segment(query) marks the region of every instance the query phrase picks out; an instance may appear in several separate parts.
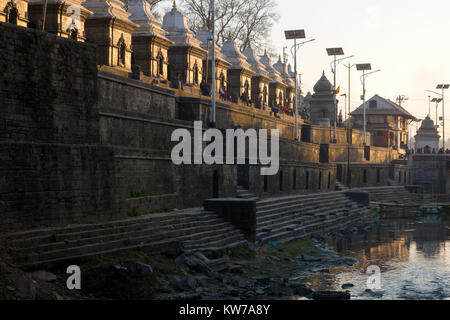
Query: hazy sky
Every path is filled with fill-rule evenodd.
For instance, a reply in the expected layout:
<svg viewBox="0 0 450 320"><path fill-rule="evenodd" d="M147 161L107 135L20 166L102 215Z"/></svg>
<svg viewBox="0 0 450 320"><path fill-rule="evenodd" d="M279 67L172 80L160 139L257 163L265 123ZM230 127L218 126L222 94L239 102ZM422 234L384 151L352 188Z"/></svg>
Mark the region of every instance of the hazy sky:
<svg viewBox="0 0 450 320"><path fill-rule="evenodd" d="M343 47L346 56L355 55L352 59L345 61L338 66L338 83L341 87L341 93L347 93L348 73L343 63L371 63L373 70L382 69L382 71L369 77L367 83L367 94L368 98L376 94L394 101L397 96L405 95L410 99L402 105L412 114L423 119L428 113L428 96L432 95L424 90L441 91L435 90L437 83L450 83L450 1L446 0L343 0L339 1L331 0L303 1L299 0L276 0L278 4L278 12L281 17L273 29L272 40L276 49L281 53L286 45L289 52L294 42L284 40L284 30L293 29L305 29L307 39L317 38L314 42L306 44L298 53L299 71L302 75L304 92L310 91L321 75L323 69L331 82L333 78L330 67L332 57L328 57L325 48L330 47ZM352 111L361 104L362 86L360 80L361 73L352 68ZM450 90L446 90L446 139L450 138ZM431 116L435 120L435 105L432 103ZM441 105L438 114L442 115Z"/></svg>

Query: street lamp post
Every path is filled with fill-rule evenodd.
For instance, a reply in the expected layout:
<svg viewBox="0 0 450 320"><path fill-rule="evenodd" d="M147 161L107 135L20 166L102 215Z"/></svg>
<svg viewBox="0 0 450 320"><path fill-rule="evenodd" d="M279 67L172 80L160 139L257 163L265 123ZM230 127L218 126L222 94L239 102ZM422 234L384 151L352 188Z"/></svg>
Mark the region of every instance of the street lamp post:
<svg viewBox="0 0 450 320"><path fill-rule="evenodd" d="M445 154L445 94L444 90L449 89L450 87L450 85L448 84L441 84L437 85L436 89L442 89L442 112L443 130L443 151Z"/></svg>
<svg viewBox="0 0 450 320"><path fill-rule="evenodd" d="M347 182L348 186L350 186L349 182L351 173L350 170L350 159L351 161L350 145L352 141L351 132L351 68L355 66L355 64L352 65L350 62L344 67L348 68L348 111L347 132Z"/></svg>
<svg viewBox="0 0 450 320"><path fill-rule="evenodd" d="M430 101L436 103L436 120L435 125L437 129L439 125L438 124L438 108L439 104L442 100L442 98L434 98Z"/></svg>
<svg viewBox="0 0 450 320"><path fill-rule="evenodd" d="M212 91L212 127L216 127L216 86L215 67L216 69L215 62L215 0L211 0L211 27L212 49L212 58L211 56L212 64L211 68L212 76L212 83L211 87Z"/></svg>
<svg viewBox="0 0 450 320"><path fill-rule="evenodd" d="M334 67L332 67L332 70L334 78L334 88L333 86L334 94L333 96L335 112L334 127L334 143L338 142L337 141L337 104L336 93L337 95L336 80L337 72L336 68L339 63L347 59L354 57L353 55L345 58L337 59L337 55L338 56L344 55L344 52L342 48L327 48L327 55L335 57L331 64L334 64Z"/></svg>
<svg viewBox="0 0 450 320"><path fill-rule="evenodd" d="M371 64L367 63L365 64L357 64L356 66L358 71L363 71L363 74L361 78L363 87L363 93L362 97L363 103L363 115L364 135L364 143L365 147L367 144L366 131L366 96L365 98L366 92L366 78L370 75L377 72L382 71L380 70L375 71L368 73L365 72L371 70Z"/></svg>
<svg viewBox="0 0 450 320"><path fill-rule="evenodd" d="M294 58L294 62L295 84L295 104L294 108L295 130L295 140L298 140L298 87L297 74L298 76L297 67L297 47L309 42L316 40L314 39L297 44L297 39L302 39L306 38L304 29L300 29L298 30L289 30L285 31L285 36L286 40L294 40L294 47L293 45L294 52L293 54Z"/></svg>

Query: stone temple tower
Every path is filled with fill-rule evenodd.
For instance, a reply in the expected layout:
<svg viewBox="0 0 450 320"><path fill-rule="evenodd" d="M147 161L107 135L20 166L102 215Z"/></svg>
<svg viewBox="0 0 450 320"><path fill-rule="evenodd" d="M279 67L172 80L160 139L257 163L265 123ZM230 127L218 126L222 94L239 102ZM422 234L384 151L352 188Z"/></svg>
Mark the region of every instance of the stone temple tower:
<svg viewBox="0 0 450 320"><path fill-rule="evenodd" d="M334 125L335 114L334 97L333 87L329 80L325 77L325 71L319 81L316 83L313 89L315 93L311 96L310 103L310 118L311 122L315 125L326 126Z"/></svg>
<svg viewBox="0 0 450 320"><path fill-rule="evenodd" d="M97 45L97 59L99 64L117 68L126 71L131 71L132 39L132 32L140 26L129 20L130 13L126 12L123 8L124 4L119 0L88 0L81 5L94 13L87 18L85 25L85 29L86 37L88 41Z"/></svg>

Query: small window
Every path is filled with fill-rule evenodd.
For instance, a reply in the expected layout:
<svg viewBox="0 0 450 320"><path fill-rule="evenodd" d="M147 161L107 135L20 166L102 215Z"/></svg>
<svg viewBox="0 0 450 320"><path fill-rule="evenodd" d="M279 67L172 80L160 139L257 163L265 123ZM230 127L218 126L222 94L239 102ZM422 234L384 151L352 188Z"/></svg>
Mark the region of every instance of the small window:
<svg viewBox="0 0 450 320"><path fill-rule="evenodd" d="M331 187L331 173L329 173L328 176L328 181L327 188L330 189Z"/></svg>
<svg viewBox="0 0 450 320"><path fill-rule="evenodd" d="M366 184L367 182L367 171L368 170L364 169L363 174L363 183Z"/></svg>
<svg viewBox="0 0 450 320"><path fill-rule="evenodd" d="M161 50L158 55L157 61L158 67L158 73L161 77L164 73L164 57L162 53L161 54Z"/></svg>
<svg viewBox="0 0 450 320"><path fill-rule="evenodd" d="M263 189L265 193L268 192L268 176L264 176L264 185Z"/></svg>
<svg viewBox="0 0 450 320"><path fill-rule="evenodd" d="M193 69L193 80L194 84L198 85L199 83L199 69L197 63L195 63Z"/></svg>
<svg viewBox="0 0 450 320"><path fill-rule="evenodd" d="M377 172L377 183L380 183L381 178L380 175L380 170L378 167Z"/></svg>
<svg viewBox="0 0 450 320"><path fill-rule="evenodd" d="M17 24L19 13L15 3L13 2L9 2L6 7L4 11L5 13L6 11L6 22L12 24L17 25Z"/></svg>
<svg viewBox="0 0 450 320"><path fill-rule="evenodd" d="M122 35L118 43L118 65L124 67L126 62L126 45L124 40L123 35Z"/></svg>
<svg viewBox="0 0 450 320"><path fill-rule="evenodd" d="M78 38L78 30L76 29L71 29L69 33L69 38L73 40L77 40Z"/></svg>
<svg viewBox="0 0 450 320"><path fill-rule="evenodd" d="M369 103L369 108L372 109L376 109L377 107L377 101L373 100L372 99Z"/></svg>

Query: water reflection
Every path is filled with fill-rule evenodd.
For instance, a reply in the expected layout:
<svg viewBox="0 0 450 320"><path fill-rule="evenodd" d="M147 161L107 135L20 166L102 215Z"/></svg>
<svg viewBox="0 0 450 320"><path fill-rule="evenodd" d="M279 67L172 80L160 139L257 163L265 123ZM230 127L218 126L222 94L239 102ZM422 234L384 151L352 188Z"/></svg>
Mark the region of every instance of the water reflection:
<svg viewBox="0 0 450 320"><path fill-rule="evenodd" d="M350 290L354 299L445 299L450 297L450 241L448 223L435 220L419 221L403 220L391 221L383 220L370 231L343 236L329 241L328 245L341 256L357 258L358 262L354 267L336 268L324 271L318 271L303 280L314 290L342 290L341 286L345 283L351 283L355 286ZM370 265L375 265L381 268L381 290L377 290L377 294L365 292L367 288L367 277L366 270Z"/></svg>

